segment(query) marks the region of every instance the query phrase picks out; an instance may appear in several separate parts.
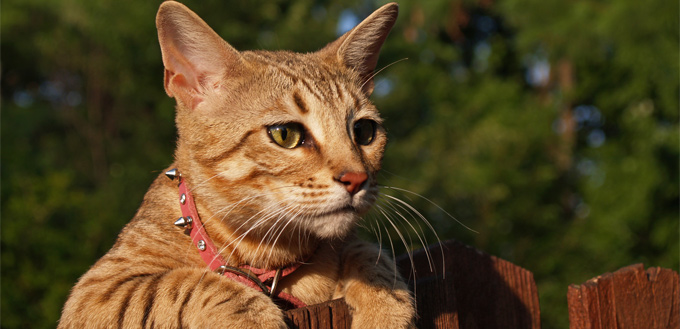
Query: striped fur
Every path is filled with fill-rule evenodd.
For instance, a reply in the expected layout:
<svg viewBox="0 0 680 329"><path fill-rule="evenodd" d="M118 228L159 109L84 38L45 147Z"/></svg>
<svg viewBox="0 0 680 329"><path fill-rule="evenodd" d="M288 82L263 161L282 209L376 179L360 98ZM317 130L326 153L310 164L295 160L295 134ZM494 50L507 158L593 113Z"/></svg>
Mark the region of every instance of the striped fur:
<svg viewBox="0 0 680 329"><path fill-rule="evenodd" d="M381 118L368 98L372 90L372 76L381 46L397 16L397 4L389 4L377 10L361 24L320 51L308 54L256 51L238 52L214 33L196 14L177 2L165 2L158 11L157 23L165 70L165 89L177 101L176 120L179 136L173 167L179 168L193 194L204 226L227 263L274 269L306 258L308 262L280 282L280 288L310 305L343 296L354 312L353 328L403 328L413 326L413 300L389 258L372 245L355 239L354 231L361 216L373 205L378 193L376 180L386 140ZM121 232L115 245L77 282L64 308L58 328L285 328L282 311L262 293L209 271L184 231L171 223L182 214L177 200L177 185L161 175L154 181L132 221ZM289 150L277 145L267 133L267 127L293 122L303 125L305 137L303 144ZM377 129L371 142L363 146L355 141L353 126L359 120L373 120ZM345 173L363 173L367 179L352 193L343 179Z"/></svg>

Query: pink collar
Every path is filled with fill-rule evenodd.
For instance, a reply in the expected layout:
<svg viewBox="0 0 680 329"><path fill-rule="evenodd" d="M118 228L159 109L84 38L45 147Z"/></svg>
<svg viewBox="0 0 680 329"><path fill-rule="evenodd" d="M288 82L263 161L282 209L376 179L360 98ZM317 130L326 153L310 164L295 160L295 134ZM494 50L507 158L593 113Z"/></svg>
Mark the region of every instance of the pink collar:
<svg viewBox="0 0 680 329"><path fill-rule="evenodd" d="M277 301L277 299L283 302L284 309L305 307L306 304L288 293L275 291L279 280L295 271L303 263L297 262L275 270L260 269L245 264L235 267L227 264L210 238L201 222L193 197L177 169L172 169L165 173L171 180L179 179L179 198L182 215L174 224L185 229L189 234L201 257L211 270L219 273L229 278L261 291L266 295Z"/></svg>

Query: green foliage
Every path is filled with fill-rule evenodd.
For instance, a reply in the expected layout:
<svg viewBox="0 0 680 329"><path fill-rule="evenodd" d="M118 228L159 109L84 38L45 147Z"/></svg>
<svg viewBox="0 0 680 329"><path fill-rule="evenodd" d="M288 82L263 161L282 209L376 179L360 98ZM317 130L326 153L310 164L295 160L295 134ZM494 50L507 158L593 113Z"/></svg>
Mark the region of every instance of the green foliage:
<svg viewBox="0 0 680 329"><path fill-rule="evenodd" d="M384 115L390 139L381 184L408 189L443 207L409 193L389 190L390 194L408 201L431 221L441 239L454 238L531 270L539 286L544 328L567 328L566 286L636 262L678 270L678 158L679 41L678 2L621 0L617 2L508 0L502 2L437 0L428 2L400 1L400 18L385 46L378 66L393 64L377 75L374 100ZM113 243L118 232L133 215L152 179L171 162L175 138L173 101L166 96L162 86L163 71L154 23L158 2L61 0L9 0L2 3L2 213L2 327L53 328L71 286ZM369 1L269 1L229 2L211 0L185 2L237 49L288 49L311 52L334 38L340 15L346 9L363 18L380 4ZM404 251L394 229L390 229L397 252ZM471 232L446 215L446 211L478 232ZM425 228L422 233L429 242L436 241L434 233ZM405 243L416 248L420 241L412 234ZM367 238L378 238L369 229Z"/></svg>

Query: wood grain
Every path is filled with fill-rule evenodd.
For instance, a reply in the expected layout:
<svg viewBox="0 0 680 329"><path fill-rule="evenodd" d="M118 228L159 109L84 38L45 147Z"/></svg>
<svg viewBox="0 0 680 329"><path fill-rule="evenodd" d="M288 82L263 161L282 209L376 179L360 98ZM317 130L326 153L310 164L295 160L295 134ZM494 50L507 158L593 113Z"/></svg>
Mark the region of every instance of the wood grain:
<svg viewBox="0 0 680 329"><path fill-rule="evenodd" d="M308 329L334 328L338 329L351 327L351 316L347 305L343 299L339 299L320 304L311 305L307 307L291 310L286 312L287 318L287 322L290 328L297 329Z"/></svg>
<svg viewBox="0 0 680 329"><path fill-rule="evenodd" d="M680 309L680 294L678 273L668 269L653 267L645 271L643 264L635 264L623 268L613 273L607 273L587 281L581 285L570 285L567 295L569 305L570 329L594 329L598 328L609 329L646 328L653 329L676 329L680 327L679 317Z"/></svg>

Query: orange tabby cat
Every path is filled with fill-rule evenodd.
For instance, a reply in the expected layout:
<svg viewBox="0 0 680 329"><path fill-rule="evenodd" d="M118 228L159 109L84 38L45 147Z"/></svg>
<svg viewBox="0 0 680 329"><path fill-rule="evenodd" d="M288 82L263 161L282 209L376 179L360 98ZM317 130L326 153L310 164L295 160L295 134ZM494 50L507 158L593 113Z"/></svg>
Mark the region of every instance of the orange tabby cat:
<svg viewBox="0 0 680 329"><path fill-rule="evenodd" d="M65 305L58 328L285 328L281 299L288 295L293 302L313 304L344 297L353 314L353 328L402 328L413 327L414 309L412 296L387 257L375 246L356 239L354 232L357 223L377 198L376 178L387 139L378 112L368 99L373 89L373 73L381 47L397 17L398 6L394 3L383 6L352 30L316 53L237 51L215 33L199 17L179 2L166 2L161 5L156 20L165 71L165 91L177 100L176 119L179 137L173 165L182 175L173 181L161 174L153 183L133 220L123 229L115 245L78 281ZM214 271L199 251L205 251L207 241L213 242L217 255L241 280L225 277L222 271ZM195 204L194 228L198 227L200 240L186 232L191 229L184 203ZM258 268L275 273L276 278L261 282L245 278ZM178 202L178 183L183 184L192 197Z"/></svg>

